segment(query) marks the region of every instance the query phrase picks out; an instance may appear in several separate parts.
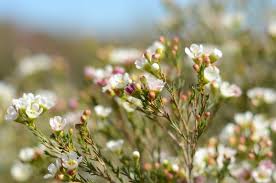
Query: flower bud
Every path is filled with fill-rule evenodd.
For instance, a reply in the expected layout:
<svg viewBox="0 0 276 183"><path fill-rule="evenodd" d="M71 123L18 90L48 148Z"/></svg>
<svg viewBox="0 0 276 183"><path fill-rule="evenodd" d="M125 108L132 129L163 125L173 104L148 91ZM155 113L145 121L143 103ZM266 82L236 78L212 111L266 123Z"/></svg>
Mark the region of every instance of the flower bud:
<svg viewBox="0 0 276 183"><path fill-rule="evenodd" d="M152 165L149 163L145 163L143 167L144 167L144 170L148 171L152 169Z"/></svg>
<svg viewBox="0 0 276 183"><path fill-rule="evenodd" d="M175 36L173 39L173 43L178 44L179 42L179 37Z"/></svg>
<svg viewBox="0 0 276 183"><path fill-rule="evenodd" d="M140 160L140 155L139 151L133 151L132 155L134 159L138 160L139 158Z"/></svg>
<svg viewBox="0 0 276 183"><path fill-rule="evenodd" d="M87 109L82 113L86 116L90 116L91 114L91 110Z"/></svg>
<svg viewBox="0 0 276 183"><path fill-rule="evenodd" d="M156 53L152 55L152 58L157 60L160 59L161 55L157 53Z"/></svg>
<svg viewBox="0 0 276 183"><path fill-rule="evenodd" d="M150 100L154 100L156 97L156 93L154 91L150 91L149 94L149 96Z"/></svg>
<svg viewBox="0 0 276 183"><path fill-rule="evenodd" d="M165 168L168 167L169 163L170 162L166 159L164 160L163 160L162 164Z"/></svg>
<svg viewBox="0 0 276 183"><path fill-rule="evenodd" d="M184 101L187 101L188 97L186 94L182 94L180 98Z"/></svg>
<svg viewBox="0 0 276 183"><path fill-rule="evenodd" d="M210 117L211 113L209 112L205 112L204 114L205 118L206 118Z"/></svg>
<svg viewBox="0 0 276 183"><path fill-rule="evenodd" d="M154 165L154 166L156 169L160 168L160 163L156 162Z"/></svg>
<svg viewBox="0 0 276 183"><path fill-rule="evenodd" d="M154 71L158 71L160 68L160 67L157 63L153 63L151 66L151 67Z"/></svg>
<svg viewBox="0 0 276 183"><path fill-rule="evenodd" d="M254 153L249 153L248 156L250 160L251 158L251 160L255 159L255 157Z"/></svg>
<svg viewBox="0 0 276 183"><path fill-rule="evenodd" d="M62 181L64 178L64 174L58 174L57 177L58 180Z"/></svg>
<svg viewBox="0 0 276 183"><path fill-rule="evenodd" d="M209 56L205 55L204 54L203 59L204 63L208 66L211 62Z"/></svg>
<svg viewBox="0 0 276 183"><path fill-rule="evenodd" d="M123 68L119 67L115 67L113 71L113 74L124 74L125 72L125 70Z"/></svg>
<svg viewBox="0 0 276 183"><path fill-rule="evenodd" d="M193 69L197 72L199 72L200 68L198 64L194 64L193 67Z"/></svg>
<svg viewBox="0 0 276 183"><path fill-rule="evenodd" d="M201 117L198 113L195 117L197 121L199 121Z"/></svg>
<svg viewBox="0 0 276 183"><path fill-rule="evenodd" d="M137 83L135 83L135 86L136 90L140 91L142 89L141 84Z"/></svg>
<svg viewBox="0 0 276 183"><path fill-rule="evenodd" d="M177 54L175 50L172 50L172 53L175 57L176 55Z"/></svg>
<svg viewBox="0 0 276 183"><path fill-rule="evenodd" d="M165 42L165 37L164 36L160 36L159 41L164 44Z"/></svg>
<svg viewBox="0 0 276 183"><path fill-rule="evenodd" d="M271 151L270 150L267 154L268 157L271 158L273 157L273 152Z"/></svg>

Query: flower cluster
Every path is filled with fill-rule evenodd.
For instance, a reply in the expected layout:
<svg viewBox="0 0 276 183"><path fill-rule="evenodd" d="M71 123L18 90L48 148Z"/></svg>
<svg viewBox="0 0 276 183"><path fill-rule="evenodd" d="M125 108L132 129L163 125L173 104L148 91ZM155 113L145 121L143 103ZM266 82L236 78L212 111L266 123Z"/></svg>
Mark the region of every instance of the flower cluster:
<svg viewBox="0 0 276 183"><path fill-rule="evenodd" d="M195 176L210 175L217 177L222 174L226 174L234 165L236 160L235 156L237 152L236 151L235 149L226 146L221 144L218 144L217 139L213 138L212 137L209 141L208 147L206 147L198 148L195 154L194 159L194 172Z"/></svg>
<svg viewBox="0 0 276 183"><path fill-rule="evenodd" d="M63 155L61 158L57 159L56 159L55 163L51 163L48 167L48 171L50 171L44 177L45 179L54 178L56 177L58 180L62 180L63 181L68 180L68 176L74 176L76 175L76 171L78 167L82 160L82 157L80 156L75 152L70 152L68 153Z"/></svg>
<svg viewBox="0 0 276 183"><path fill-rule="evenodd" d="M276 102L276 91L272 89L268 88L264 88L258 87L257 88L253 88L247 91L247 95L250 99L253 105L258 106L262 104L271 104Z"/></svg>
<svg viewBox="0 0 276 183"><path fill-rule="evenodd" d="M32 121L37 118L46 111L53 107L54 103L54 102L47 98L39 95L35 95L31 93L27 93L29 94L22 94L24 95L20 98L12 100L12 105L8 107L7 112L5 119L11 121L13 120L19 122L27 122Z"/></svg>
<svg viewBox="0 0 276 183"><path fill-rule="evenodd" d="M194 62L194 63L193 67L198 74L199 83L203 83L201 84L204 85L209 84L206 86L210 86L213 88L218 89L222 97L226 98L235 97L239 97L242 93L240 88L236 85L225 81L222 81L220 74L220 70L213 64L221 58L222 58L222 53L219 49L215 48L211 50L207 49L205 51L203 45L192 44L189 48L187 47L185 48L185 52Z"/></svg>
<svg viewBox="0 0 276 183"><path fill-rule="evenodd" d="M272 142L270 138L269 121L265 119L265 117L261 115L253 115L250 111L245 113L235 114L235 124L229 123L223 130L221 134L221 139L226 142L232 147L238 150L238 154L244 156L248 156L249 159L256 159L254 158L263 159L272 156Z"/></svg>

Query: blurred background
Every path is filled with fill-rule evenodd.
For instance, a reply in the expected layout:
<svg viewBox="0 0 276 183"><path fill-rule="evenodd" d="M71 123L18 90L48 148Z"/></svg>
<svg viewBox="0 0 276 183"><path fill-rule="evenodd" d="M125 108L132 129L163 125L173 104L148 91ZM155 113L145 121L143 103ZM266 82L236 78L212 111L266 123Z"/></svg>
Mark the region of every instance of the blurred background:
<svg viewBox="0 0 276 183"><path fill-rule="evenodd" d="M256 86L272 88L276 89L276 0L270 0L170 0L118 0L114 1L106 0L97 1L85 0L80 1L66 0L49 0L45 1L27 0L0 0L0 80L11 85L8 89L6 85L0 88L1 107L0 112L2 116L7 107L3 101L12 90L17 96L24 91L36 91L40 89L51 89L64 98L64 103L59 105L66 105L68 100L77 93L77 89L81 88L83 83L83 68L87 65L102 65L110 60L110 53L118 48L134 48L142 51L161 35L170 37L179 36L184 46L188 46L192 43L202 43L206 46L222 48L224 56L221 65L222 74L225 79L238 84L242 87L244 94L241 100L227 103L226 106L222 106L223 115L215 117L219 127L232 120L234 112L242 112L251 109L246 94L247 90ZM6 182L14 182L10 176L10 169L11 165L17 157L18 150L22 147L35 144L28 132L16 125L12 125L3 121L0 125L0 157L5 160L0 161L0 181L5 177ZM36 54L36 65L22 66L23 61ZM265 108L267 115L273 115L274 107ZM209 130L207 135L218 133L219 128ZM33 73L34 68L42 68L43 73ZM45 62L50 58L52 66L40 64ZM28 66L29 71L25 72Z"/></svg>

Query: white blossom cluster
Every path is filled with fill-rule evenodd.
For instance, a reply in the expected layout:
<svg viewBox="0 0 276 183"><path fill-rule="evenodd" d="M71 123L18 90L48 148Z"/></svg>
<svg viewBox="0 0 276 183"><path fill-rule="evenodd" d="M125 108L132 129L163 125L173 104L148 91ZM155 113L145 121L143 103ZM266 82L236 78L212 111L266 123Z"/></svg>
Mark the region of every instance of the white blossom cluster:
<svg viewBox="0 0 276 183"><path fill-rule="evenodd" d="M24 122L31 121L39 117L40 115L54 106L54 101L43 96L37 95L35 95L31 93L24 93L22 97L17 99L12 100L12 105L8 106L7 113L5 117L6 120L11 121Z"/></svg>
<svg viewBox="0 0 276 183"><path fill-rule="evenodd" d="M82 160L82 156L80 156L75 152L70 152L66 154L63 154L61 157L61 158L56 159L55 163L51 163L48 167L48 175L47 173L44 177L45 179L54 178L60 172L61 168L64 168L70 176L70 172L76 170L81 162Z"/></svg>
<svg viewBox="0 0 276 183"><path fill-rule="evenodd" d="M213 146L207 147L198 148L195 154L193 164L194 162L194 172L193 172L196 176L203 175L212 174L210 175L215 174L221 170L225 167L230 170L234 165L236 160L235 155L237 153L235 149L219 144L218 147Z"/></svg>
<svg viewBox="0 0 276 183"><path fill-rule="evenodd" d="M219 90L222 97L226 98L233 97L238 97L240 96L242 92L240 88L236 85L235 84L231 84L227 81L223 81L220 75L220 70L213 64L222 57L222 53L219 49L215 48L211 50L209 49L204 50L204 47L201 45L193 44L188 48L187 46L185 49L185 53L194 61L195 65L194 64L196 70L199 70L201 66L204 59L205 59L206 63L205 68L204 66L203 76L205 81L208 85L206 86L211 86Z"/></svg>
<svg viewBox="0 0 276 183"><path fill-rule="evenodd" d="M256 87L257 88L253 88L247 91L247 95L251 101L253 105L258 106L264 103L265 104L271 104L276 102L276 91L272 89L268 88Z"/></svg>

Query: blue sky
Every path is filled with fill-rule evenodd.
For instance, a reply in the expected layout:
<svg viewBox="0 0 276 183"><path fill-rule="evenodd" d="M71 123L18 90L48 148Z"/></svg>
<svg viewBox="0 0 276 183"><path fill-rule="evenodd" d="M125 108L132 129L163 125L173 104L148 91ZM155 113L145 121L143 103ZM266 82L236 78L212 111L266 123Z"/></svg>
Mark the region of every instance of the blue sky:
<svg viewBox="0 0 276 183"><path fill-rule="evenodd" d="M10 22L12 22L30 29L51 32L73 32L77 34L90 34L94 35L101 34L119 33L123 34L136 29L143 29L141 22L144 22L149 25L148 29L154 26L157 20L161 18L164 13L163 9L159 0L43 0L0 0L0 19Z"/></svg>

